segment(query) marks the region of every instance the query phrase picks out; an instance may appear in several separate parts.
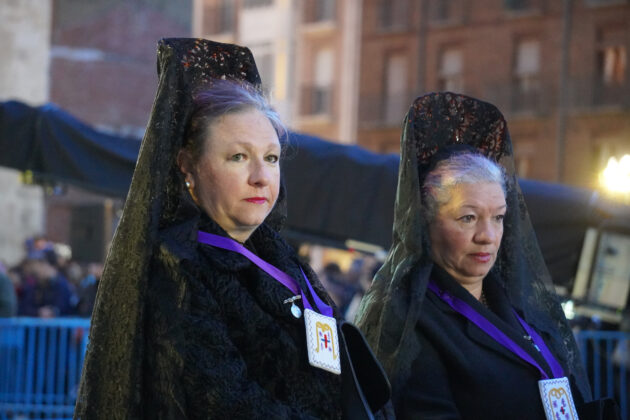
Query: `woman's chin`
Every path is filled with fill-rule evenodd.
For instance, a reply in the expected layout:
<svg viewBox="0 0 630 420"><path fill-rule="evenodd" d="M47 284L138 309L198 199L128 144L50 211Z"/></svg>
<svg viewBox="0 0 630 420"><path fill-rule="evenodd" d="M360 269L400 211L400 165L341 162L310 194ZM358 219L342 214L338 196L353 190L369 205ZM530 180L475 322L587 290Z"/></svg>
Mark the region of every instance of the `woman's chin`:
<svg viewBox="0 0 630 420"><path fill-rule="evenodd" d="M240 230L244 231L248 231L248 230L252 232L256 230L264 221L266 219L267 215L263 216L265 217L258 217L239 220L237 224L237 228Z"/></svg>
<svg viewBox="0 0 630 420"><path fill-rule="evenodd" d="M472 285L476 284L480 282L485 278L489 271L489 269L480 269L478 266L474 269L470 269L463 271L456 272L453 277L462 285Z"/></svg>

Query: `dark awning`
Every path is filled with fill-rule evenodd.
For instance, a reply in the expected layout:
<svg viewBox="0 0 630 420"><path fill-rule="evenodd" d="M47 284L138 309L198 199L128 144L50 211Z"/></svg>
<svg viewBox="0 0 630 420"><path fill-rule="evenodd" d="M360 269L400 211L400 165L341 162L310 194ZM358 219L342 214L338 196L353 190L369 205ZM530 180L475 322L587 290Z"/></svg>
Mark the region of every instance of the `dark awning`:
<svg viewBox="0 0 630 420"><path fill-rule="evenodd" d="M386 250L390 245L399 156L376 154L359 147L334 143L303 134L290 133L290 149L282 165L288 196L288 218L284 233L292 242L310 242L343 248L352 240L379 246ZM99 132L52 104L34 108L19 102L0 102L0 165L35 173L41 180L73 184L89 190L125 198L141 142L136 138L124 138ZM575 273L585 231L588 226L597 226L604 217L601 211L608 211L593 191L544 182L521 180L520 182L543 253L555 280L561 283L569 281ZM630 219L628 206L619 206L615 216Z"/></svg>
<svg viewBox="0 0 630 420"><path fill-rule="evenodd" d="M52 104L48 104L38 107L32 107L16 101L0 103L0 165L23 171L31 171L41 179L53 182L65 182L93 191L115 196L125 197L128 190L140 145L139 139L121 137L102 133L81 122L66 112Z"/></svg>

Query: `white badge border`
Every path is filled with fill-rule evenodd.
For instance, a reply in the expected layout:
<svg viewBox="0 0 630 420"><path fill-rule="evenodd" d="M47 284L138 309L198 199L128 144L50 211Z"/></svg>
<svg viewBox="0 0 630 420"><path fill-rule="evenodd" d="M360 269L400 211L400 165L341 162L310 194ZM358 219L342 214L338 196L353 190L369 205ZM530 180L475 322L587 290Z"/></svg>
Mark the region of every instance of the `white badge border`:
<svg viewBox="0 0 630 420"><path fill-rule="evenodd" d="M546 418L549 420L557 420L554 414L554 410L548 396L551 391L555 389L563 389L567 397L570 414L569 419L574 420L578 420L577 411L575 407L568 378L566 377L542 380L538 382L541 398L545 412Z"/></svg>
<svg viewBox="0 0 630 420"><path fill-rule="evenodd" d="M341 351L336 322L336 318L322 315L310 309L304 309L304 315L309 363L313 366L330 372L338 375L341 374ZM329 363L321 359L317 353L317 348L319 341L317 335L316 322L322 322L329 326L332 331L333 344L336 344L337 355L336 362ZM334 347L333 352L334 355Z"/></svg>

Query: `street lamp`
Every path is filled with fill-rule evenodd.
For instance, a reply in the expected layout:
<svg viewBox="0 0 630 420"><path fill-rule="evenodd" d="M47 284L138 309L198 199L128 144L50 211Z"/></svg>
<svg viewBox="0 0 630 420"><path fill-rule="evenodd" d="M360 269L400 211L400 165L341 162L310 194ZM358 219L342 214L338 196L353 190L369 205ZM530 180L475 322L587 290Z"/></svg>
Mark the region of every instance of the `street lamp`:
<svg viewBox="0 0 630 420"><path fill-rule="evenodd" d="M600 182L605 189L612 195L622 198L627 202L630 201L630 155L625 154L619 161L614 157L609 158L607 166L600 175Z"/></svg>

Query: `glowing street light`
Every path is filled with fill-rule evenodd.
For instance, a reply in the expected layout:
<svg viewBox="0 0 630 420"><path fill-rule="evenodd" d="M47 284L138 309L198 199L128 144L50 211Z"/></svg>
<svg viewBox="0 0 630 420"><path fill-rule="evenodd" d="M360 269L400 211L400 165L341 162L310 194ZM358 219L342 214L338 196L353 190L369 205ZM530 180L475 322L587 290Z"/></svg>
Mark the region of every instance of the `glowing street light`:
<svg viewBox="0 0 630 420"><path fill-rule="evenodd" d="M630 155L625 155L618 161L615 157L611 157L608 161L607 167L605 168L600 176L600 181L603 186L612 193L629 194L630 192Z"/></svg>

